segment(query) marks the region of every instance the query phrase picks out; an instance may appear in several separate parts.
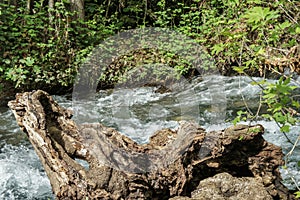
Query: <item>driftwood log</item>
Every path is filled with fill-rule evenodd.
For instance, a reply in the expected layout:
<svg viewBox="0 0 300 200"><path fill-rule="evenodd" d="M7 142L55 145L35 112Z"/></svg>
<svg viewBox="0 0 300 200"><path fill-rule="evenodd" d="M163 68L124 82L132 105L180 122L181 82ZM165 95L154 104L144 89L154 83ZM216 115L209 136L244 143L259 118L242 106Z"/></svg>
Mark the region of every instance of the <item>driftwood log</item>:
<svg viewBox="0 0 300 200"><path fill-rule="evenodd" d="M224 194L216 194L223 197L218 199L244 199L242 198L231 198L240 194L242 189L247 196L257 193L260 187L263 191L260 199L293 199L286 188L282 185L278 167L283 164L283 155L280 148L265 141L262 136L264 129L261 125L251 126L240 125L220 131L207 133L204 129L193 123L183 122L176 132L167 129L156 132L150 139L149 144L140 145L111 128L106 127L100 124L88 124L76 125L71 119L72 115L70 111L61 107L45 92L39 90L16 95L16 100L10 101L9 106L13 111L19 126L27 135L39 157L51 182L53 192L57 199L174 199L208 199L197 195L206 190L205 185L211 184L211 178L217 177L218 184L211 187L220 187ZM247 184L254 181L256 185L253 192L247 185L240 187L242 182ZM77 159L85 160L88 166L82 166ZM230 177L234 177L234 183L229 181ZM224 189L231 186L232 190ZM207 180L209 184L202 182Z"/></svg>

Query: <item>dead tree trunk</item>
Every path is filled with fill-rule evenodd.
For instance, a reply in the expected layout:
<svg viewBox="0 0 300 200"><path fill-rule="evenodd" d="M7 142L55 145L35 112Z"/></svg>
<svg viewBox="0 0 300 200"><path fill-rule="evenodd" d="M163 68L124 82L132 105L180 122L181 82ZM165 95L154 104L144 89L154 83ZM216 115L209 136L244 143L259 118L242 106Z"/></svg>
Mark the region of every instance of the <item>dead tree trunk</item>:
<svg viewBox="0 0 300 200"><path fill-rule="evenodd" d="M176 132L167 129L156 132L151 138L150 143L145 145L139 145L130 139L122 135L115 130L99 124L76 125L71 119L71 112L61 107L46 93L42 91L35 91L16 95L16 100L8 102L13 111L20 127L27 134L41 161L46 171L57 199L101 199L167 199L178 196L190 196L202 180L222 172L226 172L237 177L255 177L261 186L272 199L288 199L292 198L280 182L281 178L277 167L283 164L282 153L280 148L265 141L262 136L264 130L262 126L241 126L232 127L222 131L207 133L196 124L186 122L182 124ZM84 160L89 164L87 168L78 163L75 158Z"/></svg>

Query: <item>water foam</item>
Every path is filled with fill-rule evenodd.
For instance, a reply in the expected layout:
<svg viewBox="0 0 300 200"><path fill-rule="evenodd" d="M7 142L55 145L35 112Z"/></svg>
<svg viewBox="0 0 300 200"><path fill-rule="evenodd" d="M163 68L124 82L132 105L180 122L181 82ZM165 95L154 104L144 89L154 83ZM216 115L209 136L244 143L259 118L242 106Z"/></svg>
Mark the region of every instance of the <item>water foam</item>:
<svg viewBox="0 0 300 200"><path fill-rule="evenodd" d="M29 200L34 199L53 199L53 196L51 192L51 188L49 180L46 175L40 163L36 154L33 149L27 147L22 145L20 146L4 145L0 150L0 199L4 200L25 199Z"/></svg>

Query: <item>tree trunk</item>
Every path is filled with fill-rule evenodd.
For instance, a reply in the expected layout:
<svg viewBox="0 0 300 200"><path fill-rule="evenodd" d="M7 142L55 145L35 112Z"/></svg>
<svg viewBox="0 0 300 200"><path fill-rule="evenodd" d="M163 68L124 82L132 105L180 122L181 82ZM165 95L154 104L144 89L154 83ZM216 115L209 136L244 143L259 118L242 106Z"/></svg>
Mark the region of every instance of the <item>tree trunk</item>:
<svg viewBox="0 0 300 200"><path fill-rule="evenodd" d="M54 9L55 1L56 0L49 0L48 3L49 9Z"/></svg>
<svg viewBox="0 0 300 200"><path fill-rule="evenodd" d="M49 0L48 3L48 10L49 8L48 12L49 18L49 22L52 26L53 17L53 13L55 2L55 0Z"/></svg>
<svg viewBox="0 0 300 200"><path fill-rule="evenodd" d="M34 4L33 0L27 0L27 9L30 14L34 13L33 12L33 2Z"/></svg>
<svg viewBox="0 0 300 200"><path fill-rule="evenodd" d="M166 129L156 132L150 139L149 144L140 145L111 128L98 124L90 124L76 125L71 119L71 112L61 107L46 93L40 90L16 95L16 100L9 102L9 106L13 111L19 125L28 136L40 159L50 180L54 194L59 199L107 199L167 199L172 198L177 199L184 198L178 196L191 196L199 186L201 190L201 181L224 172L231 174L220 174L219 177L233 176L238 177L256 177L250 180L258 181L256 186L264 190L266 195L274 199L292 199L286 188L282 185L278 167L283 164L282 159L283 155L280 148L265 141L262 136L264 129L261 125L251 126L240 125L220 131L206 133L204 129L193 123L182 122L177 131ZM86 161L86 166L81 165L78 159ZM242 187L249 194L254 192ZM247 183L249 179L238 179ZM228 197L228 193L223 195Z"/></svg>
<svg viewBox="0 0 300 200"><path fill-rule="evenodd" d="M85 15L84 8L84 0L70 0L71 7L71 11L78 13L76 14L77 18L82 19L80 20L84 20Z"/></svg>

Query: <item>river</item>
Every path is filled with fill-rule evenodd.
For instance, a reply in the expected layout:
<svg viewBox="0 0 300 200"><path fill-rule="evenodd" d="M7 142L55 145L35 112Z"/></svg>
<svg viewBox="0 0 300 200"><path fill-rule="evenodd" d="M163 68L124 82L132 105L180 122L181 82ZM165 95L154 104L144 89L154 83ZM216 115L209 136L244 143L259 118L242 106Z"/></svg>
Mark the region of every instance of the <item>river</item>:
<svg viewBox="0 0 300 200"><path fill-rule="evenodd" d="M216 76L201 80L198 79L191 82L186 82L177 87L171 92L161 94L156 92L158 88L152 87L144 87L132 89L117 89L101 91L97 94L97 100L91 103L80 104L80 103L73 104L71 95L59 96L53 96L61 106L74 109L78 115L75 115L74 120L78 122L82 122L82 118L89 122L100 122L108 126L111 126L140 143L146 143L151 135L154 131L165 127L175 129L178 125L178 121L183 120L191 120L195 121L208 130L217 130L222 129L231 125L231 121L235 116L236 111L245 107L243 103L244 101L248 103L249 108L255 111L258 107L260 87L251 85L251 79L244 77L231 77ZM11 111L6 107L0 107L0 199L6 200L19 199L53 199L50 183L40 162L25 134L21 132L17 124ZM280 132L275 123L270 121L260 120L251 124L260 123L265 127L266 132L264 136L266 140L282 147L284 153L288 152L292 146ZM291 179L292 174L296 181L300 186L300 168L297 163L300 159L300 144L295 149L288 165L288 170L280 169L284 180L284 184L291 189L295 187ZM288 135L294 142L299 134L300 126L291 127L291 131ZM213 86L216 80L220 84L216 87ZM80 114L80 110L85 110L84 116Z"/></svg>

